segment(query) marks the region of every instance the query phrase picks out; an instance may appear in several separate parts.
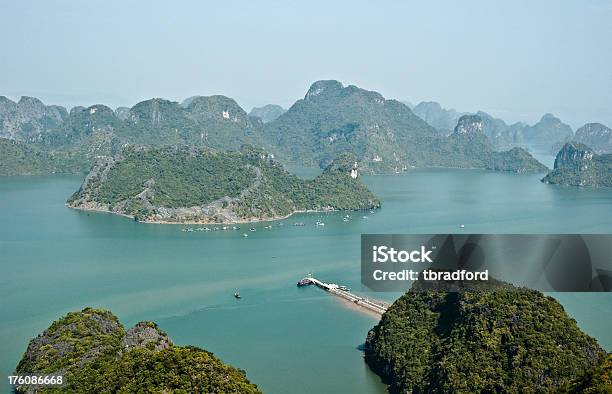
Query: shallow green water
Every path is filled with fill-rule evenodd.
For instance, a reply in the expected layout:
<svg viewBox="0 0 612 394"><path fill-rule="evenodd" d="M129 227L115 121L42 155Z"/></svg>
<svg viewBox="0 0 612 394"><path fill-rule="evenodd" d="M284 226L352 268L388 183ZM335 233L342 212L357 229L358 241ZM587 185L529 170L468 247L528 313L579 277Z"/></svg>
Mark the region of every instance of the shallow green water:
<svg viewBox="0 0 612 394"><path fill-rule="evenodd" d="M376 321L372 316L346 307L340 300L314 288L297 288L294 283L309 271L321 278L346 284L359 292L359 241L361 233L456 233L461 222L469 233L612 233L612 190L593 190L557 187L541 184L537 175L514 175L472 170L417 170L401 176L364 177L367 183L383 200L383 208L364 219L357 213L350 222L342 222L342 214L299 215L284 221L284 226L267 230L259 223L246 239L238 232L180 232L181 226L139 224L122 217L76 211L65 208L63 202L80 185L79 177L0 178L0 391L8 390L6 375L12 371L30 339L63 313L89 306L109 308L128 326L142 319L155 320L178 344L193 344L211 350L225 361L246 370L250 379L267 392L384 392L385 388L367 368L357 348ZM612 351L612 294L556 294L584 331L596 337L605 348ZM239 302L231 296L238 288L244 297ZM392 301L394 293L375 296ZM314 226L315 220L325 220L326 227ZM295 221L305 221L306 227L293 227Z"/></svg>

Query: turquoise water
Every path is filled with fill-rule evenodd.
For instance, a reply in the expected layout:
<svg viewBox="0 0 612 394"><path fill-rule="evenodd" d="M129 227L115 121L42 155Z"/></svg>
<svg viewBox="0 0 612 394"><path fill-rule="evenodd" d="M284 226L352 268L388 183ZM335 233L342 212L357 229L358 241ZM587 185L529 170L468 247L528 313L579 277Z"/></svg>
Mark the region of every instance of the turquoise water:
<svg viewBox="0 0 612 394"><path fill-rule="evenodd" d="M63 203L82 181L77 177L0 178L0 392L8 389L6 376L13 370L30 339L62 314L88 306L110 308L126 326L144 319L157 321L178 344L192 344L208 349L226 361L247 371L248 377L267 392L385 392L385 387L366 367L358 348L376 319L315 288L297 288L294 283L310 271L323 279L346 284L359 293L359 242L361 233L455 233L462 222L467 233L612 233L612 191L557 187L541 184L538 175L512 175L473 170L420 170L397 176L363 177L367 184L380 196L384 207L373 214L354 214L351 222L342 222L343 213L296 215L267 231L261 223L245 240L239 232L180 232L182 226L139 224L123 217L70 210ZM584 331L596 337L605 348L612 351L612 294L555 294ZM378 298L392 300L396 294L376 294ZM237 288L244 297L238 301L232 297ZM306 227L293 227L295 221L305 221ZM314 226L315 220L324 220L326 227ZM301 174L315 174L306 168Z"/></svg>

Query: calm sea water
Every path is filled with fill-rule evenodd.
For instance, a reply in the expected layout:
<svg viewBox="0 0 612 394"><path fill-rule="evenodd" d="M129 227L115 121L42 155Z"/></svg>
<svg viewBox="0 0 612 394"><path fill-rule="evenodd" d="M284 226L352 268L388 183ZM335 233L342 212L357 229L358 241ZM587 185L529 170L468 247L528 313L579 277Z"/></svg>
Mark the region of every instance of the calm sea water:
<svg viewBox="0 0 612 394"><path fill-rule="evenodd" d="M110 308L127 327L143 319L156 321L179 344L192 344L208 349L227 362L246 370L249 378L267 392L385 392L385 386L368 370L358 349L376 319L315 288L297 288L294 283L310 271L323 279L347 284L359 293L359 242L361 233L456 233L461 222L468 233L612 233L612 191L558 187L541 184L538 175L512 175L473 170L420 170L397 176L363 177L367 184L381 197L384 207L373 214L354 214L350 222L342 222L342 214L296 215L267 231L261 223L244 239L241 232L180 232L182 226L139 224L123 217L70 210L63 203L82 181L77 177L0 178L0 391L8 391L7 376L14 369L29 340L62 314L88 306ZM596 337L607 350L612 350L612 294L555 294L584 331ZM396 294L383 294L376 297L392 300ZM238 289L244 298L235 301L233 294ZM326 227L314 226L315 220L324 220ZM292 226L297 220L307 223L305 227ZM313 175L315 171L303 170L302 174Z"/></svg>

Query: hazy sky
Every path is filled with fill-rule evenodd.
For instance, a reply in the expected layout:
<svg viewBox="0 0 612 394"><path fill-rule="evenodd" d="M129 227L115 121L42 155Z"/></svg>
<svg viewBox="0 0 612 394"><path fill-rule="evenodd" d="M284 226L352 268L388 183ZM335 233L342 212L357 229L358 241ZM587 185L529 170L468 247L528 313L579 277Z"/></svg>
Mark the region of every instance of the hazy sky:
<svg viewBox="0 0 612 394"><path fill-rule="evenodd" d="M107 1L5 1L0 1L0 94L15 98L25 94L40 97L47 103L67 105L103 103L113 106L131 105L146 98L163 97L179 101L191 95L224 94L237 100L248 112L252 106L275 102L287 107L303 96L313 80L334 79L382 93L385 97L412 101L433 100L462 111L484 110L510 121L535 121L545 112L553 112L575 127L589 121L600 121L612 126L612 0L538 1L355 1L169 1L163 2Z"/></svg>

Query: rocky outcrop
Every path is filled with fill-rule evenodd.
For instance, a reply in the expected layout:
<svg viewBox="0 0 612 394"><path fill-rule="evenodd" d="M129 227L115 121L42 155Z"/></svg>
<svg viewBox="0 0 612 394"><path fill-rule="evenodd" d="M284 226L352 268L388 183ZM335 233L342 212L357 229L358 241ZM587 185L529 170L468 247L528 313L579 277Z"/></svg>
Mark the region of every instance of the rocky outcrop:
<svg viewBox="0 0 612 394"><path fill-rule="evenodd" d="M35 142L39 141L45 134L59 126L68 116L66 109L59 106L47 106L38 99L32 97L24 96L16 103L4 96L0 96L0 138L6 138L20 141Z"/></svg>
<svg viewBox="0 0 612 394"><path fill-rule="evenodd" d="M134 348L146 348L150 350L159 351L167 348L173 345L171 340L166 333L159 329L156 323L148 321L143 321L138 323L127 331L121 341L121 345L122 351L128 351Z"/></svg>
<svg viewBox="0 0 612 394"><path fill-rule="evenodd" d="M465 115L460 117L454 130L454 134L467 135L476 135L484 133L484 123L481 117L477 115Z"/></svg>
<svg viewBox="0 0 612 394"><path fill-rule="evenodd" d="M566 143L558 153L555 158L554 169L569 168L580 170L586 170L591 165L594 155L593 151L585 145L576 143Z"/></svg>
<svg viewBox="0 0 612 394"><path fill-rule="evenodd" d="M575 142L571 142L565 144L555 157L554 169L543 178L541 182L552 184L557 184L575 186L595 186L608 187L612 186L612 154L597 155L588 146Z"/></svg>
<svg viewBox="0 0 612 394"><path fill-rule="evenodd" d="M167 392L171 391L186 392L259 392L256 386L250 383L243 372L223 363L210 352L191 346L183 347L175 346L167 335L153 322L140 322L126 332L116 316L106 310L86 308L79 312L71 312L51 324L49 328L35 338L31 340L21 360L17 366L15 374L44 376L61 375L64 381L58 386L22 385L15 387L18 393L63 392Z"/></svg>
<svg viewBox="0 0 612 394"><path fill-rule="evenodd" d="M119 343L125 332L123 327L115 316L107 311L90 308L86 308L80 312L71 312L54 323L46 330L30 341L24 354L16 369L16 374L40 375L59 375L66 376L82 368L99 357L111 354L116 354L119 350ZM42 387L35 385L24 387L17 387L18 391L32 393L37 392Z"/></svg>
<svg viewBox="0 0 612 394"><path fill-rule="evenodd" d="M588 123L577 130L573 140L588 146L593 149L594 152L600 154L612 153L612 129L611 129L600 123Z"/></svg>

